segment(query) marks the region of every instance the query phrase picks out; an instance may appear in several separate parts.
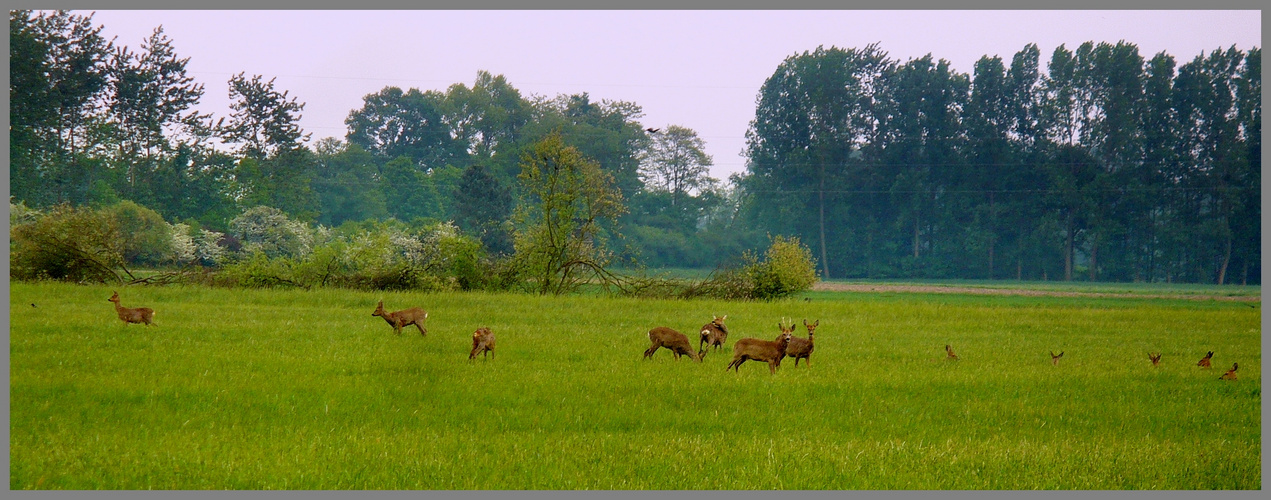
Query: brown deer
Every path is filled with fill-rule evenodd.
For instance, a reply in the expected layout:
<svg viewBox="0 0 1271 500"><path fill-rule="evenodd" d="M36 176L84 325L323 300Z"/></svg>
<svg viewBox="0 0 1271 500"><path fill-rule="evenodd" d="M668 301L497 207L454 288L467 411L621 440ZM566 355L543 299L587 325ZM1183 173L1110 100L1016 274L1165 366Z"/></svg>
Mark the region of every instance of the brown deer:
<svg viewBox="0 0 1271 500"><path fill-rule="evenodd" d="M1233 363L1233 367L1222 375L1219 379L1226 380L1237 380L1237 374L1236 374L1238 367L1238 363Z"/></svg>
<svg viewBox="0 0 1271 500"><path fill-rule="evenodd" d="M1205 357L1198 361L1197 366L1202 368L1207 369L1211 368L1211 359L1214 353L1210 350Z"/></svg>
<svg viewBox="0 0 1271 500"><path fill-rule="evenodd" d="M819 319L812 324L808 324L804 318L803 325L808 329L808 338L806 339L792 337L786 350L785 356L794 358L797 367L800 358L806 360L805 365L810 366L810 355L814 349L814 331L819 325Z"/></svg>
<svg viewBox="0 0 1271 500"><path fill-rule="evenodd" d="M1057 366L1059 362L1059 360L1064 354L1063 350L1062 352L1057 355L1051 351L1049 353L1052 358L1052 365Z"/></svg>
<svg viewBox="0 0 1271 500"><path fill-rule="evenodd" d="M787 348L790 342L794 327L793 323L787 329L780 321L778 326L782 333L776 340L768 341L755 338L743 338L735 343L733 349L734 353L733 359L725 370L732 369L739 374L739 366L747 360L763 361L769 364L770 374L774 374L779 367L782 360L785 356Z"/></svg>
<svg viewBox="0 0 1271 500"><path fill-rule="evenodd" d="M473 346L469 358L471 360L475 359L475 356L479 353L484 356L493 356L493 352L495 347L495 337L489 328L481 327L476 330L472 335Z"/></svg>
<svg viewBox="0 0 1271 500"><path fill-rule="evenodd" d="M945 360L958 360L961 358L955 354L950 345L946 345L945 348L947 355Z"/></svg>
<svg viewBox="0 0 1271 500"><path fill-rule="evenodd" d="M1156 353L1155 355L1149 351L1148 356L1154 367L1159 365L1159 362L1161 358L1161 353Z"/></svg>
<svg viewBox="0 0 1271 500"><path fill-rule="evenodd" d="M703 350L704 345L712 345L716 350L724 344L728 334L727 329L724 323L727 315L721 316L713 316L712 321L704 325L700 330L699 334L700 338L699 345L699 350Z"/></svg>
<svg viewBox="0 0 1271 500"><path fill-rule="evenodd" d="M644 353L644 359L649 359L660 347L664 347L672 352L677 361L683 354L700 363L707 351L699 349L698 353L693 353L687 336L677 331L667 327L655 327L648 332L648 336L651 341L651 345Z"/></svg>
<svg viewBox="0 0 1271 500"><path fill-rule="evenodd" d="M422 336L426 336L426 330L423 324L429 314L418 307L392 312L386 312L383 307L383 302L380 301L371 316L381 316L388 324L394 328L394 332L399 336L401 335L401 329L406 326L412 325L416 326Z"/></svg>
<svg viewBox="0 0 1271 500"><path fill-rule="evenodd" d="M120 320L124 321L125 326L129 323L143 323L147 326L153 324L154 311L150 308L140 307L142 308L128 308L120 306L120 300L119 295L116 290L108 300L114 303L114 307Z"/></svg>

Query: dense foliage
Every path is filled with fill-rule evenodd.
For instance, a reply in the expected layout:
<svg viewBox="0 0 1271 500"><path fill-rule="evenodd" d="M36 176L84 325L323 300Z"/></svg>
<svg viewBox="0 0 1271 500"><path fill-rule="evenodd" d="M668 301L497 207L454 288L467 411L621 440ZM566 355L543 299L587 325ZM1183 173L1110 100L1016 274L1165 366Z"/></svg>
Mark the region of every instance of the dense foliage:
<svg viewBox="0 0 1271 500"><path fill-rule="evenodd" d="M765 234L796 237L810 245L822 278L897 277L1199 282L1260 281L1260 48L1216 50L1180 65L1163 52L1146 61L1131 43L1084 43L1074 51L1060 45L1044 69L1037 45L1027 45L1006 64L1000 57L981 57L969 76L930 56L899 63L875 44L861 49L821 48L786 58L759 90L757 113L748 133L748 169L723 181L707 175L713 162L695 131L678 125L645 127L641 106L625 101L593 101L587 93L525 97L502 76L481 70L470 86L458 82L441 91L390 86L364 97L362 107L349 111L346 137L311 140L298 124L305 103L262 75L235 74L229 79L230 115L218 118L194 111L204 93L160 27L136 51L103 39L89 14L10 10L10 204L44 212L62 204L102 208L128 201L181 229L168 250L124 256L132 265L220 264L245 246L273 258L303 258L319 244L283 234L247 236L243 215L264 205L296 224L334 228L355 222L396 220L416 229L451 221L496 261L516 254L517 217L539 201L523 174L523 159L550 138L608 177L623 207L592 243L611 262L650 267L718 268L766 245ZM153 236L154 218L131 218L150 230L129 230L131 240Z"/></svg>
<svg viewBox="0 0 1271 500"><path fill-rule="evenodd" d="M1046 73L1040 69L1039 48L1030 44L1014 56L1008 68L999 57L981 57L971 75L959 74L930 56L903 62L892 60L875 45L860 49L821 48L787 58L764 84L748 138L750 162L742 184L745 218L770 231L790 231L815 245L826 277L893 277L1061 279L1132 281L1246 282L1260 275L1260 51L1217 50L1176 67L1174 57L1161 52L1146 62L1132 43L1086 43L1072 51L1061 45L1053 53Z"/></svg>

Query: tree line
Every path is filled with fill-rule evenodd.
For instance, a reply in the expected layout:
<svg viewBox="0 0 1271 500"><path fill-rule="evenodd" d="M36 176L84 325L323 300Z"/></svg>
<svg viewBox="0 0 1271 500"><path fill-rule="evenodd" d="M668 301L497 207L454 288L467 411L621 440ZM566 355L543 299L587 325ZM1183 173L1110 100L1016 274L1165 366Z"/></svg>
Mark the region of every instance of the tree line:
<svg viewBox="0 0 1271 500"><path fill-rule="evenodd" d="M799 234L816 249L824 277L895 277L1227 283L1260 282L1260 50L1215 50L1180 65L1164 51L1146 60L1135 45L1123 41L1115 44L1086 42L1073 51L1060 44L1043 71L1038 46L1029 43L1006 64L1000 57L980 57L969 76L952 70L947 61L927 56L899 62L875 45L849 49L822 47L786 58L761 88L756 115L747 134L749 166L740 183L743 217L768 230Z"/></svg>
<svg viewBox="0 0 1271 500"><path fill-rule="evenodd" d="M528 222L527 207L544 202L540 184L522 170L547 141L581 155L572 162L596 166L614 193L601 218L560 221L621 265L712 268L767 245L770 235L793 235L812 246L824 277L1014 278L1214 282L1259 280L1260 51L1217 51L1178 68L1166 53L1144 62L1132 44L1085 44L1075 52L1057 48L1048 74L1039 71L1037 46L1027 45L1006 68L999 58L982 58L969 77L928 56L900 64L873 45L863 49L822 48L786 59L760 90L759 107L748 134L748 170L723 182L708 175L712 161L694 130L676 125L646 127L639 104L591 98L588 94L525 97L502 76L481 70L471 85L457 83L441 91L389 86L367 96L348 116L346 137L314 140L297 125L305 104L261 75L236 74L228 80L232 112L224 118L195 112L204 87L186 73L184 60L160 27L135 50L103 38L89 15L10 11L11 112L10 201L38 209L63 204L107 207L128 199L197 234L230 233L230 222L265 204L300 222L333 228L392 218L422 229L450 220L492 256L512 256Z"/></svg>

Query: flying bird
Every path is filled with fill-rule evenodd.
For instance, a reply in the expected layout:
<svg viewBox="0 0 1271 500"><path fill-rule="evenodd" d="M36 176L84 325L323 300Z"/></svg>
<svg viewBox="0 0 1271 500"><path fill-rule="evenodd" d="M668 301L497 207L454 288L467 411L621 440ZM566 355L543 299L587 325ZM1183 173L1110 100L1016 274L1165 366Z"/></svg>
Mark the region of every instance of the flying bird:
<svg viewBox="0 0 1271 500"><path fill-rule="evenodd" d="M650 133L653 134L654 134L658 133L660 129L658 128L646 128L645 130Z"/></svg>

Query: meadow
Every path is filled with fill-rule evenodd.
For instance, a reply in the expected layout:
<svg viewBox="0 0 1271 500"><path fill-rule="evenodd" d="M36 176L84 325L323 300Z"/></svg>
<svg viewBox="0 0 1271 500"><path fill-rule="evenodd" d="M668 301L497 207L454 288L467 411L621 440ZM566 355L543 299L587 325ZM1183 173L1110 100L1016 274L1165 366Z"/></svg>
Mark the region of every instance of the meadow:
<svg viewBox="0 0 1271 500"><path fill-rule="evenodd" d="M1261 489L1260 303L1194 300L817 292L781 302L676 301L580 296L552 297L482 293L375 293L340 290L236 290L177 286L119 288L123 306L155 308L155 326L123 325L108 301L112 287L10 282L10 489ZM744 337L775 338L782 319L820 321L810 366L787 359L774 376L763 363L746 362L737 373L725 371L733 343ZM643 361L649 328L667 325L691 337L714 315L727 315L727 346L696 363L663 350ZM378 299L391 311L419 305L429 312L426 338L409 326L399 336L373 312ZM493 359L468 360L472 331L486 325L498 336ZM1218 380L1234 361L1240 363L1239 381ZM1195 366L1206 351L1215 351L1211 371ZM944 361L946 343L963 359ZM1159 367L1151 366L1148 351L1163 353ZM1053 366L1048 351L1066 354Z"/></svg>

